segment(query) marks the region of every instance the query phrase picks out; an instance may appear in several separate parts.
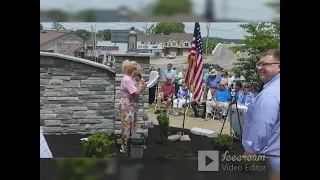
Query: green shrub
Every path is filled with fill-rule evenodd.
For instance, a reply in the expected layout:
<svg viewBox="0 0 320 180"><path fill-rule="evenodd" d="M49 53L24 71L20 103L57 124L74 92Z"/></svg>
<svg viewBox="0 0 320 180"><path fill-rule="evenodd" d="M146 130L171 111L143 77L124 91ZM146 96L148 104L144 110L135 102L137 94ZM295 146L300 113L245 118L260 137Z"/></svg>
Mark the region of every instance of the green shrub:
<svg viewBox="0 0 320 180"><path fill-rule="evenodd" d="M226 134L223 134L219 135L213 140L214 146L217 150L229 150L233 147L233 143L234 139L233 136L230 136Z"/></svg>
<svg viewBox="0 0 320 180"><path fill-rule="evenodd" d="M164 143L166 143L168 139L169 133L169 117L167 113L165 112L161 112L161 113L157 115L157 119L159 124L160 132L161 141Z"/></svg>
<svg viewBox="0 0 320 180"><path fill-rule="evenodd" d="M99 163L105 163L105 160L101 159L83 158L67 158L65 159L54 159L54 162L57 169L58 179L65 180L93 180L102 179L100 178L104 176L103 172L95 171L94 170L95 165Z"/></svg>
<svg viewBox="0 0 320 180"><path fill-rule="evenodd" d="M110 156L105 154L107 149L113 144L114 144L114 141L110 139L110 137L111 135L107 133L100 133L102 134L97 134L91 135L89 136L87 141L82 141L82 143L83 151L86 157L99 158L105 157L107 156L111 157Z"/></svg>

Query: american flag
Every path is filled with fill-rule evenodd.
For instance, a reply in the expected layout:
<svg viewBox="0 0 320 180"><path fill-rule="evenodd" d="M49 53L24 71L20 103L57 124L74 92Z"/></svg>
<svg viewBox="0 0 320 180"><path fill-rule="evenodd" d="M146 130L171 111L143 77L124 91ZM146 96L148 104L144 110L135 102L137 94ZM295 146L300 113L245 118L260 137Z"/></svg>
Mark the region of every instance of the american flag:
<svg viewBox="0 0 320 180"><path fill-rule="evenodd" d="M193 39L192 42L192 46L190 50L190 54L188 58L189 66L187 74L185 79L185 83L189 85L190 89L193 94L194 99L198 104L200 101L202 93L203 79L203 70L202 63L203 65L202 52L202 44L200 28L200 25L197 21L195 24Z"/></svg>

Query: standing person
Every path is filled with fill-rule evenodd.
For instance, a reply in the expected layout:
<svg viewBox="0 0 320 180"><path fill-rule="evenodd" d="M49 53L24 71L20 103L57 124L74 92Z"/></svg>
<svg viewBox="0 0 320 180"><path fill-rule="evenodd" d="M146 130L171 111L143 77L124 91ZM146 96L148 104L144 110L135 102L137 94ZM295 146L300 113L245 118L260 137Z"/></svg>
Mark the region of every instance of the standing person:
<svg viewBox="0 0 320 180"><path fill-rule="evenodd" d="M272 179L276 180L280 179L280 51L276 50L267 50L264 54L256 66L258 70L259 77L264 84L263 90L256 96L249 106L243 130L242 144L245 150L244 155L248 155L263 154L267 156L279 156L277 157L271 157L270 162L273 170Z"/></svg>
<svg viewBox="0 0 320 180"><path fill-rule="evenodd" d="M138 97L145 87L144 84L144 78L140 79L139 83L136 82L135 77L137 77L140 72L141 68L139 64L135 61L133 61L125 60L123 63L122 68L125 73L126 73L123 77L120 85L121 95L119 106L121 121L121 130L123 142L122 148L120 151L125 153L126 151L127 140L128 140L130 133L130 124L131 126L131 132L134 133L136 132L138 126L137 113L137 107Z"/></svg>
<svg viewBox="0 0 320 180"><path fill-rule="evenodd" d="M238 80L239 81L242 83L246 80L245 79L240 73L236 73L235 75L231 77L231 82L234 86Z"/></svg>
<svg viewBox="0 0 320 180"><path fill-rule="evenodd" d="M223 69L221 73L221 80L225 81L226 83L227 81L227 87L229 91L231 89L231 85L232 83L231 79L228 74L227 70L225 70Z"/></svg>
<svg viewBox="0 0 320 180"><path fill-rule="evenodd" d="M155 85L149 88L149 104L153 104L155 100L155 95L157 86L157 82ZM151 66L150 69L150 74L152 71L156 71L155 70L154 66Z"/></svg>

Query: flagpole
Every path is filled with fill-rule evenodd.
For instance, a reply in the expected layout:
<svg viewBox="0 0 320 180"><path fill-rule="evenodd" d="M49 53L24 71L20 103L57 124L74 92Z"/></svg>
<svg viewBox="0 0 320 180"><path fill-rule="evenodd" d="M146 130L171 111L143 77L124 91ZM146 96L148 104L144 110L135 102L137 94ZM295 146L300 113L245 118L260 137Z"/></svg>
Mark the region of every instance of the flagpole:
<svg viewBox="0 0 320 180"><path fill-rule="evenodd" d="M184 135L184 128L186 116L187 104L187 103L189 92L188 87L187 89L186 96L185 101L186 99L184 106L185 106L184 109L184 114L182 128L181 135Z"/></svg>

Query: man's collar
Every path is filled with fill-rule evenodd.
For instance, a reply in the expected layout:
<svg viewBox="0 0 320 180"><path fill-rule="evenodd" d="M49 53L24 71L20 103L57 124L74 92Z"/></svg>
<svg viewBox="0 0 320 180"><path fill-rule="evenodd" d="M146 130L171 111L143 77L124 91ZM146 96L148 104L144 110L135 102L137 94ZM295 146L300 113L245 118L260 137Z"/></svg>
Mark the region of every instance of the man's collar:
<svg viewBox="0 0 320 180"><path fill-rule="evenodd" d="M280 78L280 73L278 74L266 83L263 87L264 88L268 87L270 84L273 84L271 83Z"/></svg>

